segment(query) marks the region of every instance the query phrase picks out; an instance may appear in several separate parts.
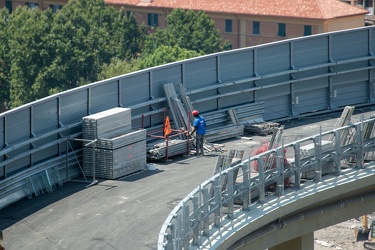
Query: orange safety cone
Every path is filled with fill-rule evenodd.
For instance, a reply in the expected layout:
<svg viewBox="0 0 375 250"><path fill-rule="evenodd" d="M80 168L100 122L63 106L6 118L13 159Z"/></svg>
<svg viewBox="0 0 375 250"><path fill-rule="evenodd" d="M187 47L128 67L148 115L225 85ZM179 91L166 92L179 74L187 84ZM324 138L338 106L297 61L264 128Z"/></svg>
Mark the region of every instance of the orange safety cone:
<svg viewBox="0 0 375 250"><path fill-rule="evenodd" d="M164 137L166 138L172 131L170 124L169 118L170 117L166 116L164 127Z"/></svg>

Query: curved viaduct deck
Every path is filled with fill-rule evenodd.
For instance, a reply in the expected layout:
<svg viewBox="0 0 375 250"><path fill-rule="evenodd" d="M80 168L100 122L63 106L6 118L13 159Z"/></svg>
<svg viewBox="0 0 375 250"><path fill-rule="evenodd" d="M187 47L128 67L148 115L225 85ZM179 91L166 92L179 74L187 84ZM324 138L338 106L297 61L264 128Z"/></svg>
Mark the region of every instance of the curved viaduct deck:
<svg viewBox="0 0 375 250"><path fill-rule="evenodd" d="M332 176L324 179L323 183L310 183L310 185L300 190L291 190L281 197L272 197L263 205L259 204L253 207L253 210L249 212L242 212L236 215L236 219L221 228L220 232L215 240L203 245L200 249L274 249L302 249L304 250L313 249L314 243L313 233L317 230L354 218L359 217L364 214L369 214L374 211L375 203L375 185L371 184L375 182L375 165L360 171L349 171L343 175L337 178Z"/></svg>
<svg viewBox="0 0 375 250"><path fill-rule="evenodd" d="M176 158L171 162L159 164L156 171L149 171L121 180L103 180L97 185L85 189L86 183L69 182L51 194L47 194L31 199L25 199L0 210L0 229L4 230L5 239L4 244L7 250L20 249L140 249L157 249L158 234L164 221L173 208L192 190L212 175L213 169L217 157L213 154L200 158L190 157ZM340 113L304 118L300 120L286 122L283 136L285 143L293 141L319 133L320 127L324 131L332 129ZM241 139L222 141L226 149L246 149L245 155L267 138L254 136L251 140ZM368 117L374 111L369 107L361 113L358 108L351 119L358 122L362 114ZM337 220L351 218L352 214L346 213ZM284 236L285 232L279 229L277 238ZM368 211L358 210L359 215ZM368 185L374 189L374 181ZM332 225L338 221L331 220Z"/></svg>
<svg viewBox="0 0 375 250"><path fill-rule="evenodd" d="M93 83L47 97L0 114L0 220L0 229L5 229L7 249L152 249L156 247L157 232L170 211L195 187L211 176L216 159L213 155L202 158L184 158L168 164L160 164L157 171L148 172L119 181L101 181L98 185L85 189L86 184L66 182L80 174L79 164L83 156L81 143L71 144L69 140L82 136L82 117L116 107L132 108L132 124L134 128L159 126L163 124L164 112L170 101L167 97L165 86L169 83L181 83L181 91L200 112L235 112L241 122L254 119L253 105L259 106L255 116L270 121L299 117L319 111L324 112L337 111L348 105L366 106L375 104L375 92L373 84L375 77L375 26L298 38L203 56L139 71ZM35 188L33 178L47 178L46 192L53 191L52 185L65 185L55 192L32 199L13 203L23 198L39 194L43 187ZM254 137L254 141L242 140L225 141L226 149L256 148L262 138ZM319 129L313 131L313 125L289 131L292 136L283 138L285 143L318 133ZM213 128L226 125L234 120L218 119L213 119ZM355 140L350 146L349 152L356 152L361 159L361 150L355 151ZM324 129L332 128L334 122L330 122ZM308 124L318 120L304 119ZM276 177L282 183L282 173ZM335 157L336 166L340 157Z"/></svg>

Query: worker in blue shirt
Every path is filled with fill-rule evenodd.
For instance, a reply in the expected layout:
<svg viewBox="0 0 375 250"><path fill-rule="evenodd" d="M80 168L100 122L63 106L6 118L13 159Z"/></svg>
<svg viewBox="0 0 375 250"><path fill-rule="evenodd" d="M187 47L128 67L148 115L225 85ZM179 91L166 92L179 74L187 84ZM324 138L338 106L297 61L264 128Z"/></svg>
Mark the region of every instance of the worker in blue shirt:
<svg viewBox="0 0 375 250"><path fill-rule="evenodd" d="M204 154L204 139L206 132L206 122L203 116L199 115L199 113L197 110L193 110L192 113L192 114L194 117L193 127L194 127L193 131L191 133L192 135L195 131L196 133L196 137L195 135L196 141L196 154L198 158L200 151L203 156Z"/></svg>

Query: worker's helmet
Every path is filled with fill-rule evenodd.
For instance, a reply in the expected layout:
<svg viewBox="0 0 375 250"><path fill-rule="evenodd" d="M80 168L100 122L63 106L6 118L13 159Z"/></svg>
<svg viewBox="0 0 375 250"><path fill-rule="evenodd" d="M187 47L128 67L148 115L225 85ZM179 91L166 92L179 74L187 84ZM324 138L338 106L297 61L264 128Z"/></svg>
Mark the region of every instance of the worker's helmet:
<svg viewBox="0 0 375 250"><path fill-rule="evenodd" d="M192 113L193 116L198 116L199 114L200 113L196 110L193 110Z"/></svg>

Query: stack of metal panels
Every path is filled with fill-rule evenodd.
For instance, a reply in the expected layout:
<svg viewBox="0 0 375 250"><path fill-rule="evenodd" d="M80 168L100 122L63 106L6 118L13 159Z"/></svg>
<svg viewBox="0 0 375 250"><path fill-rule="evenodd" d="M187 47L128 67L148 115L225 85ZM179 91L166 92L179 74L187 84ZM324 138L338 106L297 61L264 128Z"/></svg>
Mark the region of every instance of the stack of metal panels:
<svg viewBox="0 0 375 250"><path fill-rule="evenodd" d="M102 138L98 139L96 143L96 147L99 148L107 149L111 149L111 150L120 148L126 146L130 144L136 143L140 141L146 140L146 131L145 129L133 130L133 128L130 132L116 137L108 139Z"/></svg>
<svg viewBox="0 0 375 250"><path fill-rule="evenodd" d="M147 162L146 161L146 141L142 140L125 146L117 149L109 149L95 148L95 176L99 178L111 179L115 179L126 176L130 174L145 170ZM83 149L84 159L83 168L85 175L89 176L93 176L93 161L94 155L93 148L87 148L87 147Z"/></svg>
<svg viewBox="0 0 375 250"><path fill-rule="evenodd" d="M146 169L147 160L146 151L146 129L134 130L131 127L131 110L126 108L116 108L82 118L83 134L83 138L89 140L96 140L95 145L84 146L83 151L83 171L86 176L93 176L95 170L95 176L99 178L111 179L115 179L132 174Z"/></svg>
<svg viewBox="0 0 375 250"><path fill-rule="evenodd" d="M82 120L82 130L84 139L93 140L101 138L111 138L116 137L122 135L131 131L131 109L127 108L120 108L118 107L84 117Z"/></svg>
<svg viewBox="0 0 375 250"><path fill-rule="evenodd" d="M189 146L192 150L193 146L194 148L193 141L190 141L190 145L188 145L188 140L174 139L168 141L168 156L173 156L181 154L185 154L187 151L187 147ZM148 158L152 159L157 160L164 158L166 158L167 154L167 145L165 141L161 142L153 145L152 147L148 149Z"/></svg>

